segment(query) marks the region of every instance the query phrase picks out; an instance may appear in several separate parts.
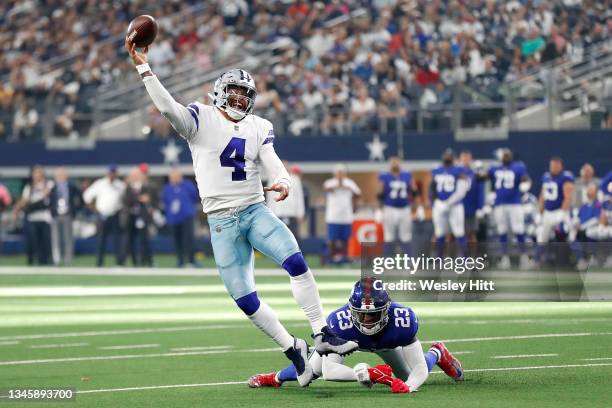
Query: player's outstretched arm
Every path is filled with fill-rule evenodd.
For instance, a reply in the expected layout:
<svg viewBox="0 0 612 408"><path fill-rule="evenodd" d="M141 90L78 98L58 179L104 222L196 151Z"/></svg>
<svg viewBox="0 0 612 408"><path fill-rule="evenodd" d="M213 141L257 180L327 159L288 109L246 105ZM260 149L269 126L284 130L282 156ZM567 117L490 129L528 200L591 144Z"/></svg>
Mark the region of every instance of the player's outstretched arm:
<svg viewBox="0 0 612 408"><path fill-rule="evenodd" d="M410 373L408 377L405 381L411 391L417 390L425 381L427 378L429 373L420 341L416 340L415 342L402 348L405 360L410 370Z"/></svg>
<svg viewBox="0 0 612 408"><path fill-rule="evenodd" d="M197 132L199 125L197 117L198 113L194 111L192 112L186 107L176 101L164 87L156 76L152 72L148 64L147 56L148 46L141 52L137 52L135 44L125 38L125 47L138 71L142 78L146 88L155 106L168 120L177 132L187 140L192 139Z"/></svg>

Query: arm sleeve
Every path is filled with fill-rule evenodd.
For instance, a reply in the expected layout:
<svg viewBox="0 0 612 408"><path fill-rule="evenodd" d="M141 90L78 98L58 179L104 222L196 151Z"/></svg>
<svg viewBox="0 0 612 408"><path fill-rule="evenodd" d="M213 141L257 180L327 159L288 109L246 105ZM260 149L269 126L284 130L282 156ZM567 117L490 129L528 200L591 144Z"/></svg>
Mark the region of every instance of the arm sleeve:
<svg viewBox="0 0 612 408"><path fill-rule="evenodd" d="M153 75L145 77L143 81L148 92L155 106L168 120L176 131L189 142L194 137L199 129L199 108L194 103L186 107L176 101L163 86L157 77Z"/></svg>
<svg viewBox="0 0 612 408"><path fill-rule="evenodd" d="M343 364L344 358L337 354L331 354L323 356L322 367L323 380L327 381L331 381L344 382L357 381L357 378L353 369Z"/></svg>
<svg viewBox="0 0 612 408"><path fill-rule="evenodd" d="M403 350L404 357L410 371L406 384L408 385L411 391L417 390L425 381L427 379L429 372L420 341L416 340L415 342L407 346L403 347L402 352Z"/></svg>
<svg viewBox="0 0 612 408"><path fill-rule="evenodd" d="M458 178L457 183L456 190L447 200L448 205L453 205L459 202L464 198L466 194L469 189L469 184L470 184L468 180L464 178Z"/></svg>
<svg viewBox="0 0 612 408"><path fill-rule="evenodd" d="M270 180L271 184L281 183L286 184L290 189L291 185L290 177L285 167L280 159L277 155L271 143L269 143L262 146L259 153L260 161L264 169Z"/></svg>

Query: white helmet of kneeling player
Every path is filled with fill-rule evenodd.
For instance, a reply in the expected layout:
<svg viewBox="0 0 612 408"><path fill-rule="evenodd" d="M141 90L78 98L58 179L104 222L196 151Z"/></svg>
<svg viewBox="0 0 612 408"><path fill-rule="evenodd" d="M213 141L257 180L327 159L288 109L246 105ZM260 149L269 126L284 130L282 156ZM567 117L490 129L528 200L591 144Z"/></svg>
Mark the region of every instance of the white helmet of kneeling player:
<svg viewBox="0 0 612 408"><path fill-rule="evenodd" d="M242 69L233 69L222 74L215 82L213 91L213 95L208 94L213 100L214 105L228 114L234 120L239 121L248 115L252 113L257 93L256 87L252 76L246 71Z"/></svg>

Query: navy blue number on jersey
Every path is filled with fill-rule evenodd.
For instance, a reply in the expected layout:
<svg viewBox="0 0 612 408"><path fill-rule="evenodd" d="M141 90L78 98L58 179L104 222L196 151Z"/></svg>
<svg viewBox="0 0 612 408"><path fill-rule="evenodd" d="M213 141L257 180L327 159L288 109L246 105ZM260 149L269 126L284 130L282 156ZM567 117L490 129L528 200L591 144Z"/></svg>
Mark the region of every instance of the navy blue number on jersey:
<svg viewBox="0 0 612 408"><path fill-rule="evenodd" d="M329 314L327 320L328 326L335 334L344 339L357 342L362 350L373 350L392 349L398 347L402 347L413 343L418 330L418 321L415 313L411 308L392 302L388 312L389 316L389 320L386 326L378 333L372 336L365 335L355 328L351 319L351 312L347 304L333 312Z"/></svg>
<svg viewBox="0 0 612 408"><path fill-rule="evenodd" d="M244 169L246 165L245 159L244 157L246 140L238 137L233 137L220 155L220 163L222 167L230 167L234 168L232 175L232 181L242 181L246 180L246 173Z"/></svg>

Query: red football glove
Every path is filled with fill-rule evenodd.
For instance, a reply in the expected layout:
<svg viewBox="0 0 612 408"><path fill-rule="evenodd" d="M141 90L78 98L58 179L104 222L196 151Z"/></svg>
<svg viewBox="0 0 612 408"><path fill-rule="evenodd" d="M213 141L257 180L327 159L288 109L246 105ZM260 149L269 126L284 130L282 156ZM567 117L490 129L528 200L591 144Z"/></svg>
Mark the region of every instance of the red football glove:
<svg viewBox="0 0 612 408"><path fill-rule="evenodd" d="M381 365L376 365L374 368L379 370L383 372L385 374L392 377L393 373L392 369L389 365L385 364L379 364Z"/></svg>

